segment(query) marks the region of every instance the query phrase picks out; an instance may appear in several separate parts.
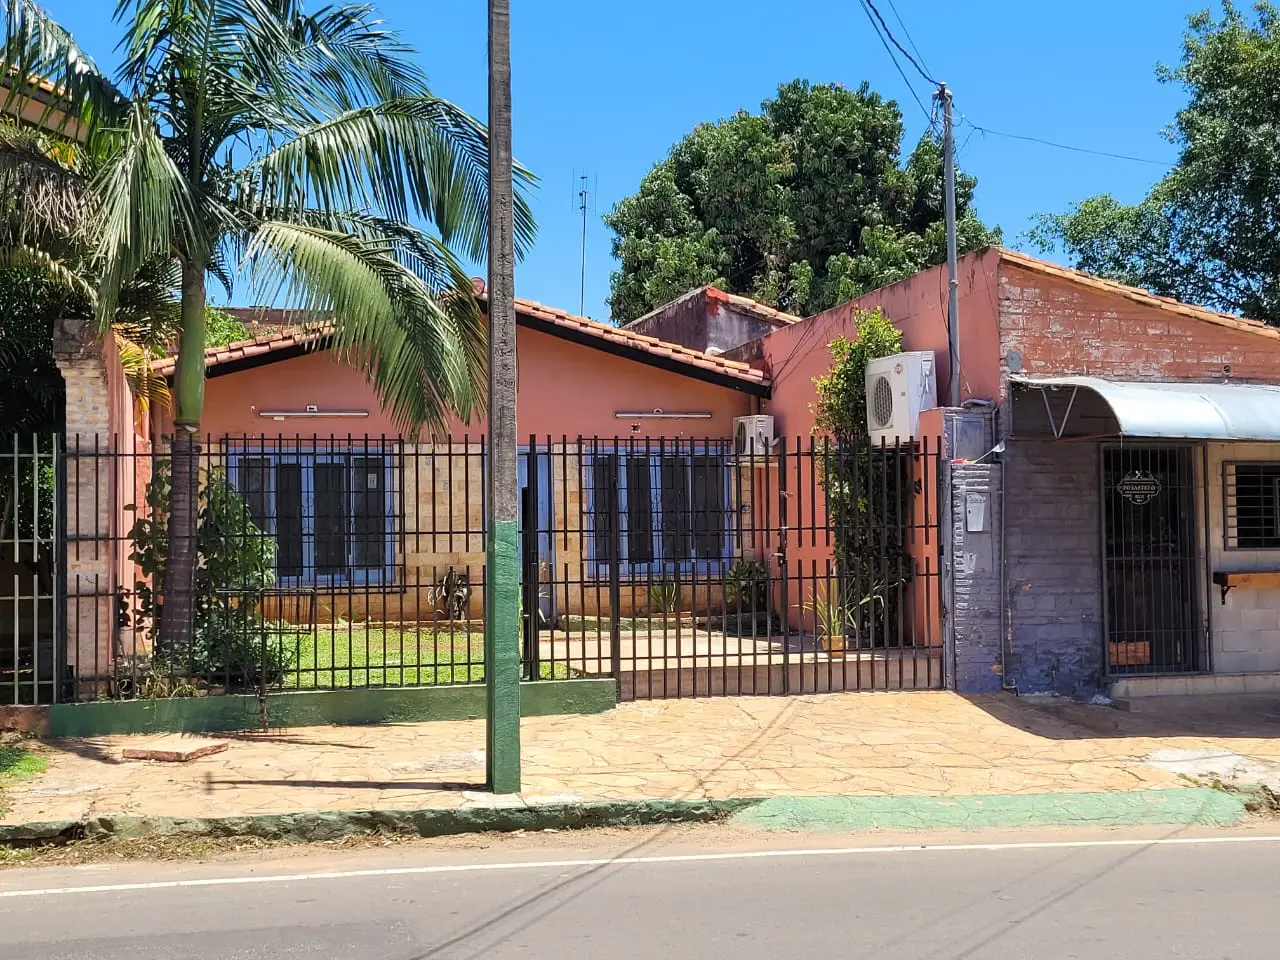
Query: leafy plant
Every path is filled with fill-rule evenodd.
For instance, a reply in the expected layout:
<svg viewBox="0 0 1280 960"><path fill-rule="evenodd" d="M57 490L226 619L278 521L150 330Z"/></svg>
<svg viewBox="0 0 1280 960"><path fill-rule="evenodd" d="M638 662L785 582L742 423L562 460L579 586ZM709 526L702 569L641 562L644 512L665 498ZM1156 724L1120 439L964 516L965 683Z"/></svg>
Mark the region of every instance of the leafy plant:
<svg viewBox="0 0 1280 960"><path fill-rule="evenodd" d="M770 579L767 565L761 560L738 560L728 571L725 582L725 602L728 613L756 614L765 612L768 608Z"/></svg>
<svg viewBox="0 0 1280 960"><path fill-rule="evenodd" d="M826 433L820 481L827 499L828 518L833 530L833 550L842 592L847 596L859 595L867 585L909 582L915 566L905 543L903 525L911 515L918 482L911 469L914 452L910 447L872 446L868 429L865 380L867 366L872 360L901 352L903 335L879 310L854 312L855 338L838 338L830 344L833 363L827 374L814 379L818 397L812 408L815 418L815 432ZM874 589L848 611L855 634L863 638L884 635L897 610L895 597ZM878 594L879 602L868 602Z"/></svg>
<svg viewBox="0 0 1280 960"><path fill-rule="evenodd" d="M237 317L213 307L206 309L205 340L206 347L224 346L233 343L250 339L253 337L246 325Z"/></svg>
<svg viewBox="0 0 1280 960"><path fill-rule="evenodd" d="M675 582L665 580L651 585L649 591L649 604L651 612L667 614L673 613L679 608L680 591L679 587Z"/></svg>
<svg viewBox="0 0 1280 960"><path fill-rule="evenodd" d="M219 469L210 469L198 494L199 514L194 627L191 642L178 645L168 642L159 628L166 613L157 585L162 584L171 541L166 506L172 493L169 461L158 459L146 491L146 507L136 518L129 535L133 545L131 556L142 574L135 586L138 624L152 651L152 664L165 671L225 684L235 690L277 683L290 662L283 648L264 642L267 628L260 611L263 594L275 581L275 543L254 521L247 504Z"/></svg>
<svg viewBox="0 0 1280 960"><path fill-rule="evenodd" d="M816 630L820 638L830 640L843 639L853 626L847 610L839 601L838 587L821 583L810 598L798 605L799 609L813 616Z"/></svg>

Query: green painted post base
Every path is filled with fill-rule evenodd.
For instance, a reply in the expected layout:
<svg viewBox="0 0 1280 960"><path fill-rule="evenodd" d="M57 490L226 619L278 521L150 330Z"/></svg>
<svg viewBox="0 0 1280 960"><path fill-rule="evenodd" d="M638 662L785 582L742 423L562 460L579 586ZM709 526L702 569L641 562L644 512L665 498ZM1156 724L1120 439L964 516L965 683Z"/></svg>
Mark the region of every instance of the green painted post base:
<svg viewBox="0 0 1280 960"><path fill-rule="evenodd" d="M498 794L519 792L521 785L520 732L520 630L519 615L520 577L518 522L512 520L494 521L487 552L485 632L484 636L487 732L486 764L488 788Z"/></svg>

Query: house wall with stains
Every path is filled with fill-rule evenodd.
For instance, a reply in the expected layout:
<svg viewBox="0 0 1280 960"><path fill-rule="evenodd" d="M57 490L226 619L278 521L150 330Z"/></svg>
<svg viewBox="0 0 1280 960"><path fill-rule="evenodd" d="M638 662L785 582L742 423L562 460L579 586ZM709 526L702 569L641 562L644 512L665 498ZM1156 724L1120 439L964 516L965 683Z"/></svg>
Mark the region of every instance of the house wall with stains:
<svg viewBox="0 0 1280 960"><path fill-rule="evenodd" d="M1050 691L1082 697L1100 690L1117 668L1142 669L1160 665L1160 656L1146 643L1111 643L1107 625L1108 607L1130 609L1144 601L1125 595L1124 583L1106 579L1102 505L1106 500L1102 445L1096 440L1050 440L1019 437L1018 423L1006 416L1004 426L1015 431L1005 450L1006 584L1010 678L1025 692ZM1060 276L1005 258L999 267L1001 397L1008 399L1007 377L1084 375L1116 380L1182 382L1280 382L1280 331L1233 317L1202 316L1180 305L1074 275ZM1199 669L1232 672L1280 668L1280 590L1235 591L1224 606L1209 582L1214 570L1237 567L1280 569L1280 551L1224 551L1223 462L1236 456L1280 459L1280 445L1208 445L1206 464L1200 444L1191 444L1190 536L1194 537L1189 562L1195 612L1190 621L1197 646L1207 634L1210 648L1189 661ZM1127 447L1161 446L1160 442L1131 438Z"/></svg>

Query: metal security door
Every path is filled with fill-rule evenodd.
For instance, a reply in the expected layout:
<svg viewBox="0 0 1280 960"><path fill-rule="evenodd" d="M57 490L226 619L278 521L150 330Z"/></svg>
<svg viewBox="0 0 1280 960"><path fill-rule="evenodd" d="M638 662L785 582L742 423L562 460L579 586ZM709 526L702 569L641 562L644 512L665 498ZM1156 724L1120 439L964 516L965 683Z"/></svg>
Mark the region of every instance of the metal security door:
<svg viewBox="0 0 1280 960"><path fill-rule="evenodd" d="M1200 652L1196 590L1198 565L1195 516L1194 473L1190 448L1139 447L1103 448L1102 486L1104 583L1109 670L1110 674L1192 672L1199 670Z"/></svg>

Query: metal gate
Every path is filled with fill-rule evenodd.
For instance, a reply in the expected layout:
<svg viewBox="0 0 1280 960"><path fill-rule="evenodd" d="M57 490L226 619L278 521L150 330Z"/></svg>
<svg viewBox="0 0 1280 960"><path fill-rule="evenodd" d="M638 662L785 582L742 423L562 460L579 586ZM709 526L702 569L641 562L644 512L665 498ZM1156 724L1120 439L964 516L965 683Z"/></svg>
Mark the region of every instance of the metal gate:
<svg viewBox="0 0 1280 960"><path fill-rule="evenodd" d="M1110 674L1194 672L1200 669L1201 653L1197 581L1199 565L1196 536L1195 483L1191 447L1104 447L1102 452L1103 566L1109 670Z"/></svg>
<svg viewBox="0 0 1280 960"><path fill-rule="evenodd" d="M737 450L731 441L666 438L595 440L545 446L556 479L550 535L558 560L549 579L557 614L550 622L524 624L525 660L556 676L614 676L622 699L813 693L836 690L938 689L943 684L937 500L939 453L932 439L903 447L864 445L840 448L810 438L779 441L772 450ZM536 632L538 648L533 656L528 645Z"/></svg>
<svg viewBox="0 0 1280 960"><path fill-rule="evenodd" d="M51 435L8 435L0 437L0 705L50 703L56 698L61 656L60 567L58 549L61 517L59 476L62 462L58 437Z"/></svg>

